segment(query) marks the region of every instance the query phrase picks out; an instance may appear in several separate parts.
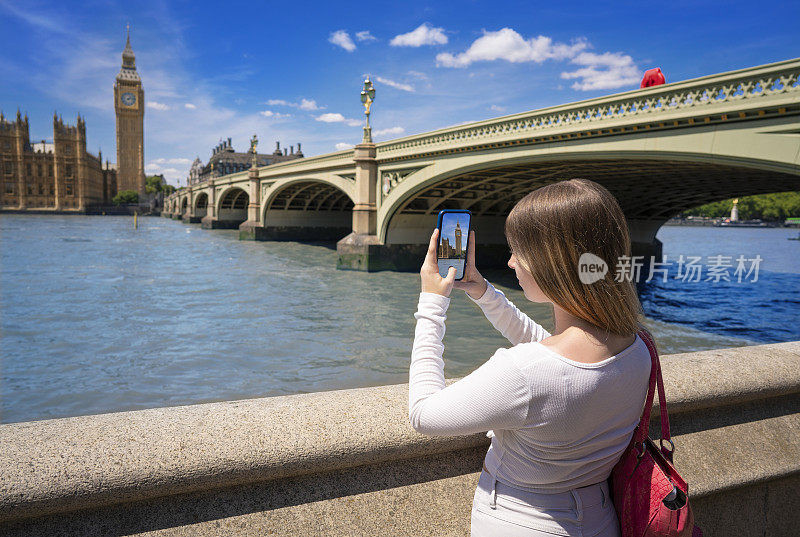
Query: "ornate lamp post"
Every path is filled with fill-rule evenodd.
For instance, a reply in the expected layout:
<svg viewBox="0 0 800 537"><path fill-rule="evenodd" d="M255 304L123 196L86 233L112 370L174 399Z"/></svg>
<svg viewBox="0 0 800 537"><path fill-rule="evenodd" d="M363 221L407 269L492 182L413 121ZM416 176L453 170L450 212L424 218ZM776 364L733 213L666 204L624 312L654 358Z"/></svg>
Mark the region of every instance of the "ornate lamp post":
<svg viewBox="0 0 800 537"><path fill-rule="evenodd" d="M374 100L375 94L375 90L371 81L367 78L364 82L364 88L361 92L361 101L365 108L366 123L365 125L362 143L372 143L371 132L369 121L371 106Z"/></svg>

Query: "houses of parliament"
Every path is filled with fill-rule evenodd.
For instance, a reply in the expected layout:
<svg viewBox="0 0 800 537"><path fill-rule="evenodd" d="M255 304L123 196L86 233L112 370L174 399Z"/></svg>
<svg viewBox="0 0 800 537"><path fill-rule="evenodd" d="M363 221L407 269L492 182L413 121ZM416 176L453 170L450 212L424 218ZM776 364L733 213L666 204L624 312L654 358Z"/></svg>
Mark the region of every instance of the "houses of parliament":
<svg viewBox="0 0 800 537"><path fill-rule="evenodd" d="M97 207L109 204L118 191L131 190L138 192L141 200L145 193L143 130L144 96L141 79L136 69L129 33L122 55L122 64L114 85L117 157L116 164L104 162L100 151L96 156L86 150L86 122L79 115L75 125L66 124L56 113L53 118L53 140L30 141L28 115L23 116L18 110L14 121L0 115L0 211L85 212Z"/></svg>

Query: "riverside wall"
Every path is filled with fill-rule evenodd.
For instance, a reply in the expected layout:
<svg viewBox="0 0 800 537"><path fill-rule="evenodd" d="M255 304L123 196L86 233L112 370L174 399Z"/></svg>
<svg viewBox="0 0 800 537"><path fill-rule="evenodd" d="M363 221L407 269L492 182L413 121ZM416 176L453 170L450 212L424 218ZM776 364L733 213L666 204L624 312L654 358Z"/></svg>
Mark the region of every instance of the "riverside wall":
<svg viewBox="0 0 800 537"><path fill-rule="evenodd" d="M469 535L471 502L489 441L483 433L461 437L425 437L412 429L408 420L408 385L395 385L124 412L0 425L0 535L150 535L155 536L204 535ZM794 536L800 527L800 346L800 341L661 356L675 451L675 466L688 483L695 519L707 537L738 535ZM658 403L654 403L651 437L658 438Z"/></svg>

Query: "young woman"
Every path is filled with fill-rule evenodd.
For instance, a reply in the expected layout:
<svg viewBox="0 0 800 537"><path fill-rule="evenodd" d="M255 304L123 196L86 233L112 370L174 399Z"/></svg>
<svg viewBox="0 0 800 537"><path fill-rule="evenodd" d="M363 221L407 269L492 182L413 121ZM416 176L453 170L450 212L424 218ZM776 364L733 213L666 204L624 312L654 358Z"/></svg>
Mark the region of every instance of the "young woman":
<svg viewBox="0 0 800 537"><path fill-rule="evenodd" d="M428 435L466 435L487 431L491 441L472 503L471 536L567 536L602 537L619 536L619 527L607 480L638 425L646 398L651 362L648 348L638 335L642 313L634 283L614 272L621 256L631 256L626 220L616 199L602 186L586 179L572 179L536 189L517 203L505 221L505 232L512 254L507 264L513 269L528 301L552 303L556 325L552 335L522 312L478 273L475 263L475 233L471 231L464 277L455 283L453 268L444 279L438 273L436 250L439 230L434 230L421 272L421 286L409 381L409 418L414 429ZM442 338L452 288L463 290L513 346L496 350L495 355L469 375L445 388ZM606 262L609 271L594 283L582 283L578 263L583 253L590 253Z"/></svg>

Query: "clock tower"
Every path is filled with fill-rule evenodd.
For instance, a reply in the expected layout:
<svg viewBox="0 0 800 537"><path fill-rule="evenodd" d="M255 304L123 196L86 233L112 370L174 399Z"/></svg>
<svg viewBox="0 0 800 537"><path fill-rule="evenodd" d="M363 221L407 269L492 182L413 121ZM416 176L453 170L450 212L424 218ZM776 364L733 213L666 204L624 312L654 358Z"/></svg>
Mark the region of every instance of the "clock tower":
<svg viewBox="0 0 800 537"><path fill-rule="evenodd" d="M116 118L117 170L117 191L130 190L138 192L141 201L145 194L144 156L143 139L144 92L141 79L135 68L135 55L130 44L130 37L128 28L127 42L122 55L122 66L114 85L114 94Z"/></svg>

